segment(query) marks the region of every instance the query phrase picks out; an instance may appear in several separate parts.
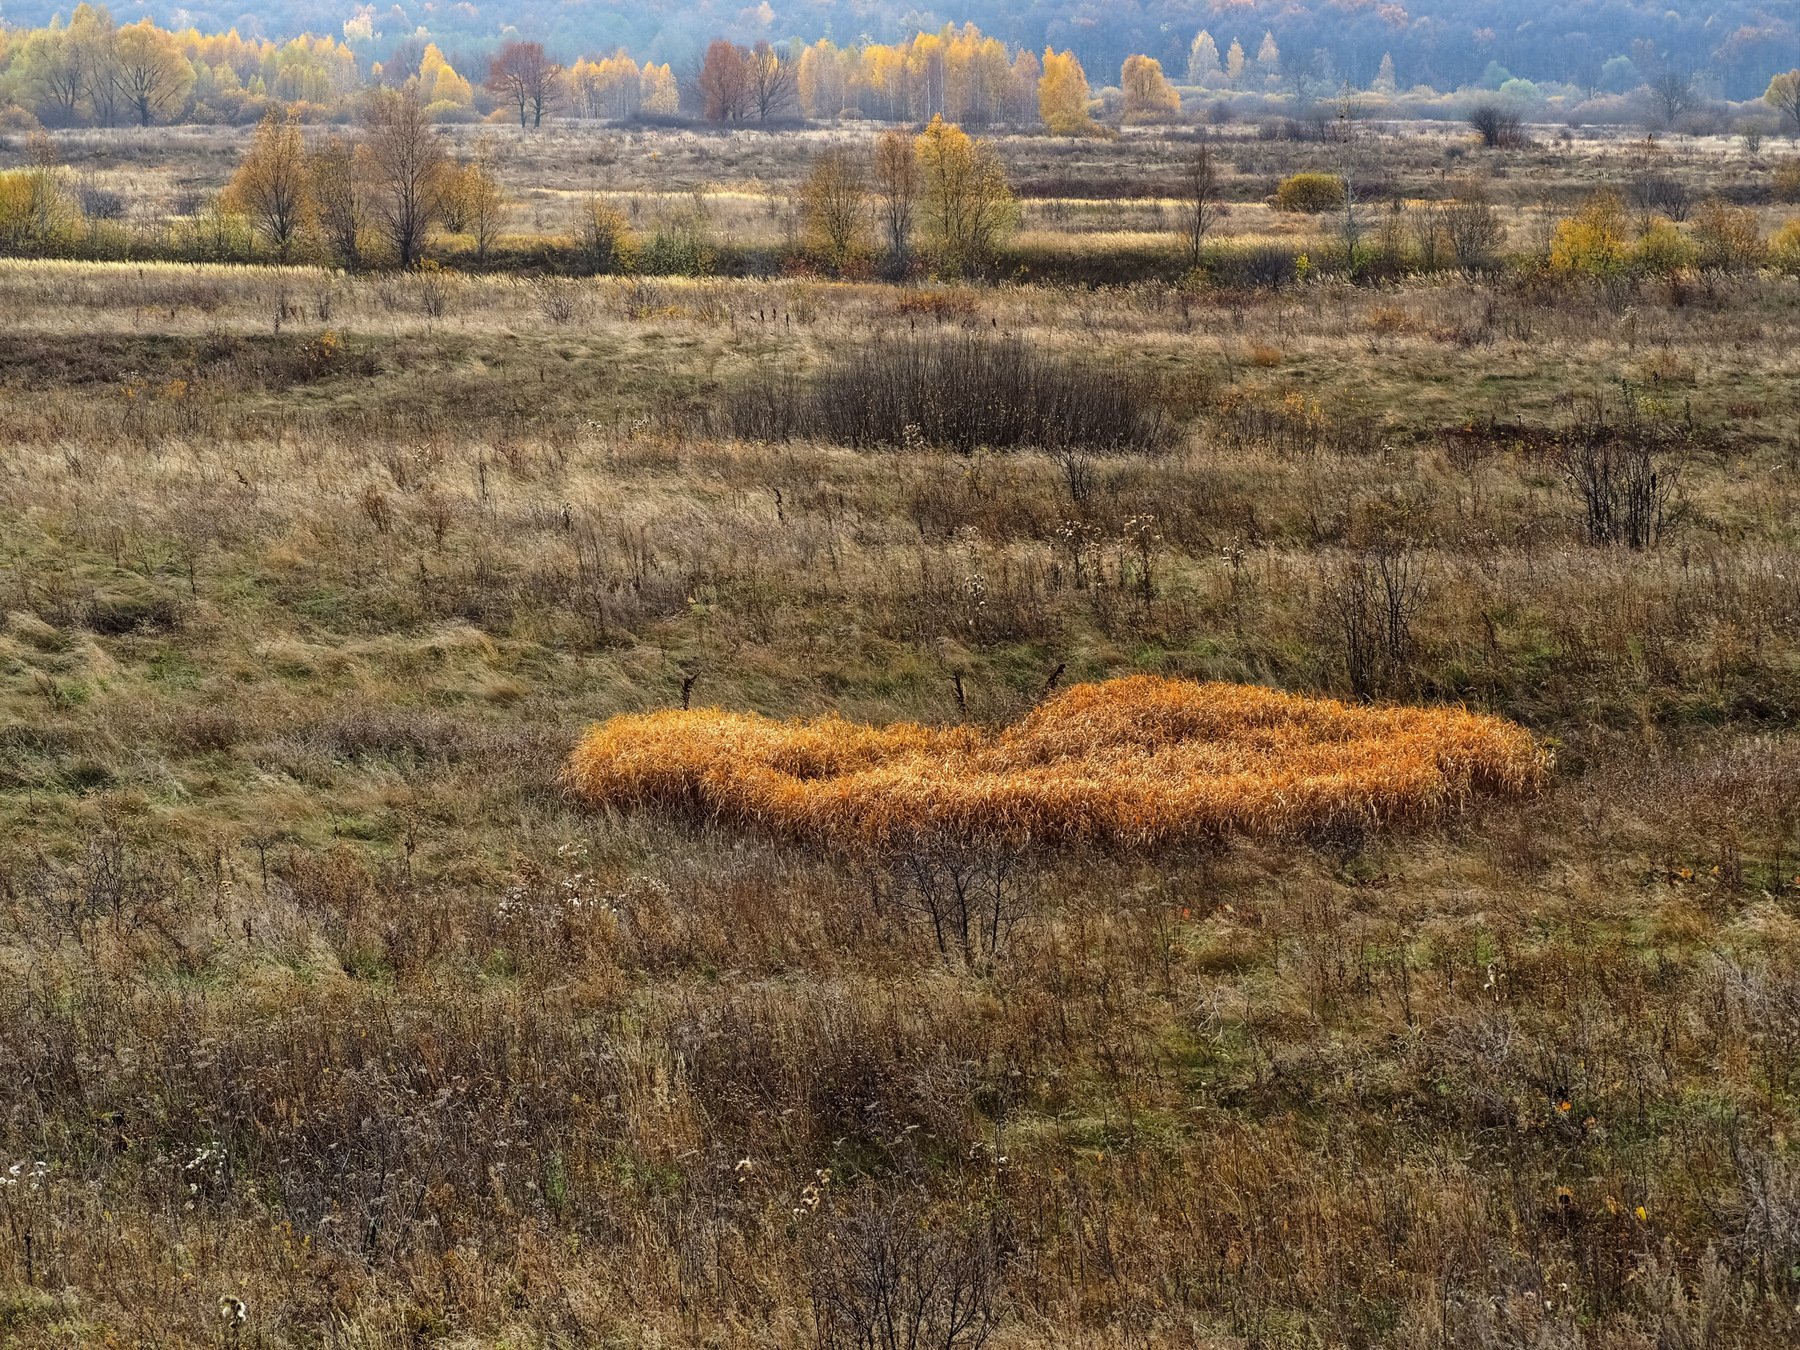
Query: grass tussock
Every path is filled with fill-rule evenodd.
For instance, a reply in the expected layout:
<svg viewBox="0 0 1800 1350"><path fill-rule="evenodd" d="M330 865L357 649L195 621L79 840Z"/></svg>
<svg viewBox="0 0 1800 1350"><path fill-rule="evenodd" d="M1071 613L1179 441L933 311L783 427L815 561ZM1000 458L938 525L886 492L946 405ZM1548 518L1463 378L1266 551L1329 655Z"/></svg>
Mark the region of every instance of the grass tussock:
<svg viewBox="0 0 1800 1350"><path fill-rule="evenodd" d="M780 836L894 846L942 836L1022 842L1150 848L1225 836L1280 837L1420 821L1453 809L1478 793L1521 793L1541 781L1547 758L1526 731L1501 719L1448 709L1370 708L1253 687L1139 676L1073 687L999 733L904 723L878 729L834 717L787 722L711 709L619 716L593 729L576 748L566 773L578 792L596 806L687 813Z"/></svg>

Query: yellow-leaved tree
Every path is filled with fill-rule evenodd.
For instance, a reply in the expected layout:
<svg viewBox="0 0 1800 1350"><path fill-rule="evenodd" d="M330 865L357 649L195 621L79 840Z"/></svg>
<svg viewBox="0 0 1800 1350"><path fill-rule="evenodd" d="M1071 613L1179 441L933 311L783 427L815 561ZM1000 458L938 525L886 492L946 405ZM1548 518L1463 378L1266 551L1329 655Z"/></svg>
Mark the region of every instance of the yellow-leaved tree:
<svg viewBox="0 0 1800 1350"><path fill-rule="evenodd" d="M421 98L428 108L435 108L441 105L447 108L463 108L473 104L473 89L469 81L454 70L435 43L427 45L420 64L419 75Z"/></svg>
<svg viewBox="0 0 1800 1350"><path fill-rule="evenodd" d="M293 115L272 109L263 119L226 190L226 205L245 216L282 262L288 262L311 207L311 176L299 124Z"/></svg>
<svg viewBox="0 0 1800 1350"><path fill-rule="evenodd" d="M1072 51L1057 52L1047 47L1042 60L1042 71L1038 86L1039 112L1046 129L1053 135L1080 136L1093 134L1097 129L1088 111L1090 94L1088 81L1082 66Z"/></svg>
<svg viewBox="0 0 1800 1350"><path fill-rule="evenodd" d="M1763 97L1766 103L1777 110L1788 125L1790 135L1800 135L1800 67L1772 77Z"/></svg>
<svg viewBox="0 0 1800 1350"><path fill-rule="evenodd" d="M119 29L114 43L111 82L141 126L148 126L158 116L171 117L180 113L195 82L194 72L175 37L145 19Z"/></svg>
<svg viewBox="0 0 1800 1350"><path fill-rule="evenodd" d="M1146 55L1130 55L1123 64L1121 75L1124 120L1131 123L1148 123L1163 122L1180 112L1180 96L1165 76L1159 61Z"/></svg>
<svg viewBox="0 0 1800 1350"><path fill-rule="evenodd" d="M926 237L941 269L954 275L977 270L991 263L1001 241L1017 220L1016 204L998 157L989 143L971 138L959 127L936 116L916 140L920 180L922 216Z"/></svg>
<svg viewBox="0 0 1800 1350"><path fill-rule="evenodd" d="M640 107L642 113L657 116L674 116L678 111L678 86L670 65L666 63L659 66L647 64L642 69L642 101Z"/></svg>

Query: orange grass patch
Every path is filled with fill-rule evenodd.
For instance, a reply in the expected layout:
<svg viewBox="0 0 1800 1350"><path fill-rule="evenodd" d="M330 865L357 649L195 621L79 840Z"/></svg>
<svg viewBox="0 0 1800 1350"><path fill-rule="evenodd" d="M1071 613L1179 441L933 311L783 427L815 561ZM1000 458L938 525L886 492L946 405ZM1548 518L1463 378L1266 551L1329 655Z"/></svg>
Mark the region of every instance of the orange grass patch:
<svg viewBox="0 0 1800 1350"><path fill-rule="evenodd" d="M1458 809L1477 794L1517 794L1536 787L1548 768L1548 756L1523 728L1498 718L1451 709L1372 708L1247 686L1138 676L1072 687L1000 732L905 723L878 728L832 716L790 722L711 709L618 716L593 728L576 747L564 773L574 789L594 806L685 814L784 837L885 848L945 837L1028 843L1147 847L1232 835L1272 837L1346 826L1381 826L1427 820Z"/></svg>

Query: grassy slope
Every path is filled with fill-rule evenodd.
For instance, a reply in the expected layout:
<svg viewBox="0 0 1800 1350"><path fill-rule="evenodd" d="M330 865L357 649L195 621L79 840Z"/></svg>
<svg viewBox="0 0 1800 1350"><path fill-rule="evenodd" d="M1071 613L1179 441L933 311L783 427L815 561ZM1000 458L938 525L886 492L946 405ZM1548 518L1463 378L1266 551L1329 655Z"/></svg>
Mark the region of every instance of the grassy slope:
<svg viewBox="0 0 1800 1350"><path fill-rule="evenodd" d="M378 1344L424 1335L783 1341L810 1335L812 1275L865 1261L870 1232L924 1232L953 1266L999 1244L1005 1343L1237 1337L1282 1343L1607 1337L1719 1318L1736 1343L1786 1343L1793 1300L1794 771L1778 733L1797 701L1788 287L1754 282L1685 305L1428 288L1373 295L1333 290L1185 309L1163 293L977 292L973 322L1164 372L1197 411L1188 443L1161 460L1108 463L1081 504L1048 461L732 444L708 429L724 391L761 361L808 363L880 329L913 331L892 290L804 283L603 283L560 325L521 283L453 280L442 318L426 318L418 283L198 269L4 267L0 290L19 323L2 367L0 765L7 879L0 1160L47 1158L45 1183L0 1194L1 1271L0 1326L27 1341L217 1337L219 1296L245 1297L256 1335L300 1341L335 1322ZM1427 835L1330 852L1268 847L1148 862L1079 858L1043 870L1006 957L986 972L942 968L904 911L904 890L805 854L579 812L554 784L562 754L588 719L695 695L731 707L948 720L960 672L978 718L1012 716L1060 661L1073 677L1142 669L1341 691L1346 676L1326 597L1344 550L1381 537L1410 545L1428 577L1413 656L1384 691L1505 711L1558 742L1561 770L1547 795ZM1532 436L1622 377L1696 421L1683 529L1650 556L1583 548L1570 499ZM1153 600L1129 585L1127 520L1156 514ZM1091 532L1079 588L1063 523ZM329 325L344 351L322 365L305 348Z"/></svg>

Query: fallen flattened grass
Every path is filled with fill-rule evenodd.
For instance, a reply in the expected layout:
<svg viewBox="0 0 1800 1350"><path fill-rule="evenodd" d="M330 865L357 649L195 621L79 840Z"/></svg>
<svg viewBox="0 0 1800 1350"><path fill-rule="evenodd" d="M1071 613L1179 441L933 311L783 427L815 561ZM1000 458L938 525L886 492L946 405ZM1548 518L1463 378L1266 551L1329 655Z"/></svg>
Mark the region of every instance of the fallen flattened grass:
<svg viewBox="0 0 1800 1350"><path fill-rule="evenodd" d="M1280 837L1423 822L1457 809L1476 796L1525 793L1543 781L1549 758L1527 731L1502 719L1446 708L1366 707L1247 686L1138 676L1073 687L998 733L904 723L879 728L832 717L788 722L712 709L618 716L588 732L564 770L574 791L595 806L686 815L780 837L892 847L948 836L1008 843L1148 848L1226 837Z"/></svg>

